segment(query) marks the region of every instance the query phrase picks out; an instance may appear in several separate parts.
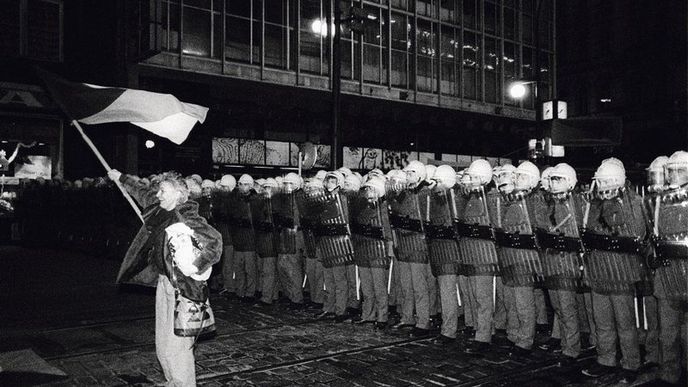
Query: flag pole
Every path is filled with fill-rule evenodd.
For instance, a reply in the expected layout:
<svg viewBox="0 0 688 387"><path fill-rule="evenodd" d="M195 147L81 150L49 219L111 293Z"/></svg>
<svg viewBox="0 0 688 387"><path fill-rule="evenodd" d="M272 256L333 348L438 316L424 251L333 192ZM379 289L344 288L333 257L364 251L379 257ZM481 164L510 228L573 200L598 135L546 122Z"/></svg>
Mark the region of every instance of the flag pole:
<svg viewBox="0 0 688 387"><path fill-rule="evenodd" d="M85 133L80 125L77 120L72 120L72 125L76 127L83 139L86 143L91 149L102 164L108 173L112 169L107 162L103 157L91 140ZM118 180L115 180L115 183L125 198L129 203L141 221L144 222L142 215L140 210L131 197Z"/></svg>

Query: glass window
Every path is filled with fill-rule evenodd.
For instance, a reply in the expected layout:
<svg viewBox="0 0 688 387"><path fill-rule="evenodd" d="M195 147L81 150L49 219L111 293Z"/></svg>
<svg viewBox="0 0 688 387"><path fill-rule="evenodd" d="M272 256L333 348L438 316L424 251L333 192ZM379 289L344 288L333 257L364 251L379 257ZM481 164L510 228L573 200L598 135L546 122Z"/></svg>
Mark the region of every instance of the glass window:
<svg viewBox="0 0 688 387"><path fill-rule="evenodd" d="M244 62L250 62L251 57L250 56L251 24L250 19L228 15L226 16L226 25L225 56L227 60L230 60Z"/></svg>
<svg viewBox="0 0 688 387"><path fill-rule="evenodd" d="M435 5L437 0L416 0L416 7L418 15L427 16L427 17L436 18Z"/></svg>
<svg viewBox="0 0 688 387"><path fill-rule="evenodd" d="M523 13L522 18L522 23L523 23L522 27L523 41L524 43L533 44L533 28L534 28L533 24L533 20L532 16Z"/></svg>
<svg viewBox="0 0 688 387"><path fill-rule="evenodd" d="M480 28L479 17L479 9L476 0L463 0L463 21L464 27L476 30Z"/></svg>
<svg viewBox="0 0 688 387"><path fill-rule="evenodd" d="M522 49L522 75L524 79L531 80L535 80L534 63L534 57L533 55L534 51L532 48L524 46ZM530 84L526 87L529 89L524 101L524 106L529 108L533 108L534 98L534 89L533 91L534 84Z"/></svg>
<svg viewBox="0 0 688 387"><path fill-rule="evenodd" d="M417 88L419 91L432 92L436 91L436 85L434 81L435 76L436 44L436 30L437 26L429 22L422 20L417 20L417 27L416 37L417 45L417 72L416 76Z"/></svg>
<svg viewBox="0 0 688 387"><path fill-rule="evenodd" d="M368 82L379 83L386 81L386 70L383 66L383 60L382 55L386 56L386 46L387 41L385 33L383 38L383 29L386 30L386 23L382 16L380 8L374 7L365 7L367 18L364 24L363 43L363 79Z"/></svg>
<svg viewBox="0 0 688 387"><path fill-rule="evenodd" d="M499 101L499 97L501 93L500 88L500 55L497 41L493 38L485 37L485 66L484 64L485 72L485 102L497 103Z"/></svg>
<svg viewBox="0 0 688 387"><path fill-rule="evenodd" d="M288 68L288 48L291 30L290 26L288 4L288 0L273 0L266 3L265 8L265 66L280 68L284 69Z"/></svg>
<svg viewBox="0 0 688 387"><path fill-rule="evenodd" d="M501 27L499 7L494 3L488 1L484 3L484 14L485 28L485 32L491 34L496 35L500 34L500 25Z"/></svg>
<svg viewBox="0 0 688 387"><path fill-rule="evenodd" d="M193 8L185 5L183 11L183 23L182 50L183 54L208 57L211 53L211 14L210 10L206 9Z"/></svg>
<svg viewBox="0 0 688 387"><path fill-rule="evenodd" d="M514 43L508 42L504 42L504 50L503 61L505 85L505 91L503 94L505 99L505 103L511 105L518 105L519 101L510 97L507 91L510 83L520 78L519 75L519 62L517 56L517 47Z"/></svg>
<svg viewBox="0 0 688 387"><path fill-rule="evenodd" d="M391 18L391 61L391 82L393 86L404 87L408 87L408 77L409 51L411 48L411 33L412 27L409 23L406 15L396 13L392 13Z"/></svg>
<svg viewBox="0 0 688 387"><path fill-rule="evenodd" d="M441 91L443 94L454 95L458 95L458 86L456 70L456 63L458 55L458 49L459 45L455 35L457 31L453 28L442 26L440 48L441 67L440 69Z"/></svg>
<svg viewBox="0 0 688 387"><path fill-rule="evenodd" d="M393 9L394 8L404 10L409 10L413 3L413 0L390 0L390 3Z"/></svg>
<svg viewBox="0 0 688 387"><path fill-rule="evenodd" d="M226 10L227 14L249 18L251 14L251 0L226 0Z"/></svg>
<svg viewBox="0 0 688 387"><path fill-rule="evenodd" d="M517 12L510 8L504 8L504 37L507 39L518 40L518 12Z"/></svg>
<svg viewBox="0 0 688 387"><path fill-rule="evenodd" d="M463 94L464 98L475 99L479 98L478 90L480 90L480 72L479 70L480 46L479 40L477 34L467 31L464 32L463 53L463 69L462 73L463 87Z"/></svg>
<svg viewBox="0 0 688 387"><path fill-rule="evenodd" d="M180 7L178 2L170 1L163 1L162 6L162 33L161 35L162 41L161 45L163 50L167 50L176 52L179 48L180 12Z"/></svg>
<svg viewBox="0 0 688 387"><path fill-rule="evenodd" d="M323 63L324 58L323 45L328 43L328 37L332 30L327 14L323 12L320 0L301 0L300 42L299 63L301 71L319 74L326 73L327 70Z"/></svg>
<svg viewBox="0 0 688 387"><path fill-rule="evenodd" d="M456 12L456 0L440 0L440 18L442 21L455 22L457 17Z"/></svg>

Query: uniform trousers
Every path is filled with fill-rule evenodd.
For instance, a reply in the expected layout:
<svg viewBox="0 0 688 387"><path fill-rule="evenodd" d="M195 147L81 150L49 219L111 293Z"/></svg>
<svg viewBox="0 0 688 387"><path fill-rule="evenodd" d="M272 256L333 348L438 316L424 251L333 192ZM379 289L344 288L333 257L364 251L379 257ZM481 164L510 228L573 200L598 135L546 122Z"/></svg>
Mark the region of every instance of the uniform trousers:
<svg viewBox="0 0 688 387"><path fill-rule="evenodd" d="M258 276L257 269L257 257L255 251L234 251L234 263L236 290L237 297L253 297L255 294Z"/></svg>
<svg viewBox="0 0 688 387"><path fill-rule="evenodd" d="M350 263L345 266L346 270L346 279L348 288L347 293L348 297L347 302L347 307L354 309L359 309L361 304L358 298L359 294L357 293L356 282L357 284L356 267L353 263Z"/></svg>
<svg viewBox="0 0 688 387"><path fill-rule="evenodd" d="M278 254L277 261L277 269L279 280L283 290L292 303L303 303L303 293L302 288L303 280L303 276L301 264L301 258L299 254L293 253L295 254Z"/></svg>
<svg viewBox="0 0 688 387"><path fill-rule="evenodd" d="M194 337L178 337L174 333L175 289L165 275L159 275L156 292L156 317L155 334L156 354L165 376L167 386L181 387L196 386L195 363L193 349Z"/></svg>
<svg viewBox="0 0 688 387"><path fill-rule="evenodd" d="M441 334L446 337L455 338L457 333L458 321L458 310L457 285L457 275L453 274L448 274L444 275L440 275L437 277L442 313L442 319Z"/></svg>
<svg viewBox="0 0 688 387"><path fill-rule="evenodd" d="M507 311L507 336L509 340L519 347L525 349L531 349L534 342L536 319L534 295L532 286L504 286L505 303Z"/></svg>
<svg viewBox="0 0 688 387"><path fill-rule="evenodd" d="M322 264L316 257L309 257L305 259L305 267L309 289L311 302L318 303L324 303L324 277Z"/></svg>
<svg viewBox="0 0 688 387"><path fill-rule="evenodd" d="M494 320L494 329L506 329L507 325L507 317L506 306L504 300L504 285L501 276L495 276L495 288L496 292L495 299L495 308L493 322Z"/></svg>
<svg viewBox="0 0 688 387"><path fill-rule="evenodd" d="M494 304L493 295L493 276L480 275L467 277L469 286L468 288L473 304L471 309L473 312L473 318L475 333L475 341L489 343L491 342L493 327Z"/></svg>
<svg viewBox="0 0 688 387"><path fill-rule="evenodd" d="M634 298L632 294L603 294L596 292L593 288L592 297L593 312L596 326L598 363L607 366L616 366L617 348L617 338L620 345L622 357L621 362L622 369L637 370L640 365L640 358L638 338L635 321Z"/></svg>
<svg viewBox="0 0 688 387"><path fill-rule="evenodd" d="M459 298L460 302L459 307L459 315L463 314L465 326L468 327L475 328L477 317L475 309L475 302L474 298L475 296L474 292L470 290L469 277L462 275L457 276L457 281L459 292Z"/></svg>
<svg viewBox="0 0 688 387"><path fill-rule="evenodd" d="M670 383L678 383L681 375L681 369L686 367L688 348L688 307L685 303L681 303L667 298L661 278L656 278L654 283L658 304L659 326L660 361L659 378Z"/></svg>
<svg viewBox="0 0 688 387"><path fill-rule="evenodd" d="M334 313L339 316L345 315L348 301L348 292L349 290L347 282L347 265L339 265L329 268L324 268L324 282L326 291L324 308L323 309L325 312Z"/></svg>
<svg viewBox="0 0 688 387"><path fill-rule="evenodd" d="M427 270L428 264L422 263L396 261L400 276L400 286L403 291L403 302L401 310L401 323L408 324L415 324L416 327L422 329L429 329L430 307L431 296L429 289L430 282L434 283L435 279ZM415 308L415 320L414 317L414 306Z"/></svg>
<svg viewBox="0 0 688 387"><path fill-rule="evenodd" d="M262 263L262 274L260 286L261 294L261 301L270 304L277 298L276 265L277 257L261 257L257 259Z"/></svg>
<svg viewBox="0 0 688 387"><path fill-rule="evenodd" d="M236 288L234 256L234 249L232 245L226 246L223 247L222 262L222 266L223 288L232 293L236 292Z"/></svg>
<svg viewBox="0 0 688 387"><path fill-rule="evenodd" d="M576 302L576 291L551 289L549 293L551 303L554 310L555 316L552 333L552 337L561 339L562 354L574 358L579 357L581 349L579 323Z"/></svg>
<svg viewBox="0 0 688 387"><path fill-rule="evenodd" d="M377 267L374 268L359 266L361 292L363 296L362 311L361 319L365 321L374 321L386 323L388 319L388 295L387 291L388 283L388 269Z"/></svg>

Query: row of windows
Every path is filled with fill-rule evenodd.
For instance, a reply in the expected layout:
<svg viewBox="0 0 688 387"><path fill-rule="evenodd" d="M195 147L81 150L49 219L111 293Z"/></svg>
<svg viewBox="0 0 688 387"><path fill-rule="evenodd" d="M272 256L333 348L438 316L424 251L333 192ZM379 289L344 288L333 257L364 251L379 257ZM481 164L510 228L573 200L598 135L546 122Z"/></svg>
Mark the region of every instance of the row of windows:
<svg viewBox="0 0 688 387"><path fill-rule="evenodd" d="M407 1L391 0L391 9L367 3L363 6L367 17L360 37L342 25L342 77L369 83L462 97L493 103L518 104L504 96L505 83L514 78L535 78L535 48L527 43L526 35L532 37L532 27L519 23L510 24L509 33L504 22L504 37L496 29L490 34L468 28L477 20L493 20L484 13L493 6L505 15L507 10L525 22L527 14L521 7L532 4L526 0L505 2L466 0L462 3L465 28L458 25L412 15L395 9L407 9L413 3L417 9L424 4L433 9L446 9L449 4L456 6L462 2L430 0ZM185 54L226 60L327 76L330 70L331 54L331 37L334 27L331 17L332 1L326 0L184 0L183 4L173 1L162 1L162 49ZM543 50L539 58L545 99L550 81L552 54ZM468 22L466 7L470 3L484 16ZM342 1L343 18L347 18L350 1ZM524 31L521 40L517 31ZM532 106L532 101L527 101L526 106Z"/></svg>

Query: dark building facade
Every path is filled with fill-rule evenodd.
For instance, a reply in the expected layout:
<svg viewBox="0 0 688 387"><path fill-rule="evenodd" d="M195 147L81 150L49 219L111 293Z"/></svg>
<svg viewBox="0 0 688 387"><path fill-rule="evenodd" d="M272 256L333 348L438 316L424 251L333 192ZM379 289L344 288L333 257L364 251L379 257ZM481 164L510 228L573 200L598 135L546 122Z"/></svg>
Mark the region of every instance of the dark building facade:
<svg viewBox="0 0 688 387"><path fill-rule="evenodd" d="M234 162L219 161L213 154L213 139L226 138L331 144L332 97L334 0L128 0L116 1L2 0L0 4L17 12L1 15L0 26L8 30L17 29L14 45L1 46L0 57L8 70L2 76L4 81L37 85L27 67L38 63L75 81L172 93L182 100L211 107L205 124L197 126L181 148L153 138L157 145L149 150L143 143L152 137L131 125L117 124L86 128L113 166L132 172L146 173L172 168L187 172L220 171ZM355 6L364 15L362 33L353 32L346 21L341 28L341 144L350 147L370 147L420 152L444 159L443 154L525 158L527 140L535 135L533 95L522 101L511 99L506 92L509 82L519 79L533 80L540 68L540 99L550 99L556 87L555 1L515 0L380 0L376 1L339 1L346 20ZM59 21L59 40L45 44L58 49L45 58L31 54L31 26L42 24L37 21L22 26L35 4L57 6L59 19L45 12L41 22L49 26ZM88 150L66 124L62 134L65 175L102 175L99 165L83 159ZM39 114L62 117L52 106ZM28 115L24 108L12 117Z"/></svg>
<svg viewBox="0 0 688 387"><path fill-rule="evenodd" d="M568 102L569 117L617 117L622 123L621 140L617 146L603 146L586 148L579 150L577 162L582 163L587 159L592 163L613 155L621 158L630 166L642 167L659 155L686 148L688 144L688 78L687 46L688 30L687 2L678 0L656 1L584 0L572 2L559 2L557 10L557 67L558 97Z"/></svg>

